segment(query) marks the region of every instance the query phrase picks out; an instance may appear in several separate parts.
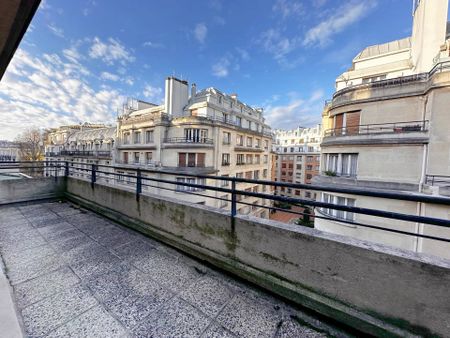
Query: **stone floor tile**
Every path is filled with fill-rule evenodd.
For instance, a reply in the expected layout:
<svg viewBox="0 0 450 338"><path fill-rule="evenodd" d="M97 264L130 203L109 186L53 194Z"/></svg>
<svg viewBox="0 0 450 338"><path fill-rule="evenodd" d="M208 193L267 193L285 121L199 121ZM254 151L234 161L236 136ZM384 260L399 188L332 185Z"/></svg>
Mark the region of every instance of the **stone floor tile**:
<svg viewBox="0 0 450 338"><path fill-rule="evenodd" d="M37 229L40 234L46 238L49 238L52 234L57 233L63 232L69 230L75 229L75 227L71 224L67 222L62 221L61 223L53 224L55 225L50 225L45 227L41 227Z"/></svg>
<svg viewBox="0 0 450 338"><path fill-rule="evenodd" d="M58 251L62 259L68 264L74 264L82 261L88 259L93 256L101 254L109 250L93 240L87 237L72 239L69 246L71 250L63 251L61 249L68 249L67 247L63 247L63 243L59 243L60 247Z"/></svg>
<svg viewBox="0 0 450 338"><path fill-rule="evenodd" d="M161 307L173 297L173 293L163 287L150 279L144 279L138 278L133 285L122 284L130 291L126 297L124 293L118 293L104 302L104 306L129 329L134 327L151 313Z"/></svg>
<svg viewBox="0 0 450 338"><path fill-rule="evenodd" d="M105 273L110 269L120 263L120 261L118 257L108 251L104 251L97 255L92 256L88 259L77 262L70 265L74 271L79 277L83 279L93 275Z"/></svg>
<svg viewBox="0 0 450 338"><path fill-rule="evenodd" d="M20 251L6 251L3 256L6 266L10 268L16 266L25 264L33 260L39 260L47 256L55 254L55 251L47 244L42 245L34 247Z"/></svg>
<svg viewBox="0 0 450 338"><path fill-rule="evenodd" d="M57 224L65 221L63 220L65 219L60 218L56 215L55 215L51 217L41 217L37 218L29 219L33 226L37 228L41 227L45 227L51 225Z"/></svg>
<svg viewBox="0 0 450 338"><path fill-rule="evenodd" d="M119 322L115 319L100 306L95 306L76 318L66 323L50 333L50 334L45 337L49 338L119 338L128 336L127 332Z"/></svg>
<svg viewBox="0 0 450 338"><path fill-rule="evenodd" d="M150 257L134 261L133 264L139 269L147 273L160 284L171 289L175 292L179 292L186 288L200 277L200 275L194 268L184 265L176 260L176 259L160 252L156 250L150 255Z"/></svg>
<svg viewBox="0 0 450 338"><path fill-rule="evenodd" d="M72 238L79 237L83 237L86 235L74 227L71 228L65 231L58 231L53 233L46 236L47 240L52 241L65 241Z"/></svg>
<svg viewBox="0 0 450 338"><path fill-rule="evenodd" d="M15 225L7 226L0 228L0 238L4 238L14 234L25 232L33 230L33 226L29 223L26 221L23 222L14 224Z"/></svg>
<svg viewBox="0 0 450 338"><path fill-rule="evenodd" d="M34 231L23 233L23 237L21 238L20 234L17 234L7 240L2 240L0 243L0 247L2 252L7 251L14 253L18 253L24 250L39 246L45 245L49 243L38 233Z"/></svg>
<svg viewBox="0 0 450 338"><path fill-rule="evenodd" d="M105 246L112 248L120 246L138 241L138 239L136 235L126 231L116 231L112 229L113 231L108 230L103 233L102 236L93 238L99 243Z"/></svg>
<svg viewBox="0 0 450 338"><path fill-rule="evenodd" d="M237 336L233 334L222 326L218 324L213 322L202 335L201 338L236 338Z"/></svg>
<svg viewBox="0 0 450 338"><path fill-rule="evenodd" d="M210 317L215 317L229 300L233 297L233 293L227 286L216 279L208 276L205 276L189 286L189 288L182 292L179 296Z"/></svg>
<svg viewBox="0 0 450 338"><path fill-rule="evenodd" d="M118 246L113 249L114 253L120 257L125 260L135 260L147 257L150 255L155 248L151 243L142 240L138 240L124 245Z"/></svg>
<svg viewBox="0 0 450 338"><path fill-rule="evenodd" d="M98 304L95 298L87 290L80 286L75 286L53 296L46 298L41 301L29 306L22 310L23 324L28 337L42 337L54 329L74 318Z"/></svg>
<svg viewBox="0 0 450 338"><path fill-rule="evenodd" d="M223 326L238 336L253 337L257 338L262 337L273 337L276 331L277 327L281 320L281 314L279 313L267 304L258 302L240 295L234 297L232 301L222 311L216 319Z"/></svg>
<svg viewBox="0 0 450 338"><path fill-rule="evenodd" d="M77 236L73 237L65 238L61 238L58 240L54 240L49 242L49 243L57 252L62 253L76 248L87 243L90 243L94 241L89 237L80 232Z"/></svg>
<svg viewBox="0 0 450 338"><path fill-rule="evenodd" d="M18 306L22 308L61 291L80 282L79 278L75 275L69 267L64 267L49 273L16 285L14 286L14 290Z"/></svg>
<svg viewBox="0 0 450 338"><path fill-rule="evenodd" d="M60 268L64 265L58 256L54 255L49 255L42 258L29 261L22 265L16 266L9 266L7 272L8 278L10 279L10 283L13 285L23 282L36 277L43 275Z"/></svg>
<svg viewBox="0 0 450 338"><path fill-rule="evenodd" d="M174 299L157 311L153 312L134 329L133 332L137 337L198 337L207 328L211 321L212 320L204 315L192 306L180 299Z"/></svg>

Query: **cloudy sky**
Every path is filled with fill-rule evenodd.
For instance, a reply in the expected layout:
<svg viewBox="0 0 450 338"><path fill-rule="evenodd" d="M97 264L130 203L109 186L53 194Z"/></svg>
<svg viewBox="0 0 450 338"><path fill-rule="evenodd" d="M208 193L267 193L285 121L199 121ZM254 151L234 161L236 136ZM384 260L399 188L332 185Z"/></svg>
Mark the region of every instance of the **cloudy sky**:
<svg viewBox="0 0 450 338"><path fill-rule="evenodd" d="M240 99L250 105L264 107L267 121L275 128L293 128L299 125L311 126L319 122L323 101L333 94L335 78L351 65L352 58L365 46L389 41L411 35L411 0L195 0L154 0L150 1L88 0L67 1L47 0L42 2L20 46L0 84L0 139L14 139L17 133L31 126L52 127L68 123L93 122L114 123L117 111L127 96L157 103L162 102L164 79L171 74L197 84L198 89L213 86L227 93L238 93Z"/></svg>

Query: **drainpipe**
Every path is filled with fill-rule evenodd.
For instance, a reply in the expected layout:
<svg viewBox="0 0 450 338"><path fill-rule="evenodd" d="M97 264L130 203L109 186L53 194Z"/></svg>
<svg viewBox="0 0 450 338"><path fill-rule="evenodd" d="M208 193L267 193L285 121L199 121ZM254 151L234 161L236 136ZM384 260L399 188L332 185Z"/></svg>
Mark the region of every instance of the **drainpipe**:
<svg viewBox="0 0 450 338"><path fill-rule="evenodd" d="M425 183L426 174L427 170L428 148L428 144L424 144L423 147L422 164L421 173L418 192L419 194L423 192L423 186ZM423 238L417 237L414 244L414 251L419 253L422 249L423 243ZM418 216L424 216L425 212L425 205L420 202L417 203L416 212ZM428 100L428 96L427 95L423 101L422 121L425 121L426 117L426 108ZM424 225L421 223L416 223L415 232L419 234L423 234L424 230ZM430 128L430 125L427 126Z"/></svg>

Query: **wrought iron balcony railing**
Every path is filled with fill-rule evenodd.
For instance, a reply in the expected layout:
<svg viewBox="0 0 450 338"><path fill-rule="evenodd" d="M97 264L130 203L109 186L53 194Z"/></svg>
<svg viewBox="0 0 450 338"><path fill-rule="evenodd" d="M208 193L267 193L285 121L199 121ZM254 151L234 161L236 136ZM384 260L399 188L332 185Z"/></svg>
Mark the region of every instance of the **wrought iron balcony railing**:
<svg viewBox="0 0 450 338"><path fill-rule="evenodd" d="M111 157L111 151L86 151L78 150L70 151L64 150L60 152L60 155L65 156L72 156L91 157Z"/></svg>
<svg viewBox="0 0 450 338"><path fill-rule="evenodd" d="M337 128L329 129L325 131L324 136L327 137L348 136L357 135L384 134L388 133L396 134L414 132L423 132L428 130L429 120L421 120L419 121L411 121L391 123L377 124L371 124L352 126Z"/></svg>
<svg viewBox="0 0 450 338"><path fill-rule="evenodd" d="M204 138L200 137L196 138L177 137L173 137L171 138L165 138L163 141L163 143L181 143L186 144L184 143L190 144L188 143L201 144L213 144L213 140L209 138Z"/></svg>

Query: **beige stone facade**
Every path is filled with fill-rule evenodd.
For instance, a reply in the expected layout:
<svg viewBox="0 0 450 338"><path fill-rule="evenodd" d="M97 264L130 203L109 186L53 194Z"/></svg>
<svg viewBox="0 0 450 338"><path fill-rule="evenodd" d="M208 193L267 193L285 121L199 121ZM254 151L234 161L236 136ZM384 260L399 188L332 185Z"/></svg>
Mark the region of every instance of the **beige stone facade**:
<svg viewBox="0 0 450 338"><path fill-rule="evenodd" d="M450 103L450 74L449 41L443 28L447 26L447 1L421 0L415 10L413 36L409 39L410 47L402 50L403 56L410 64L400 73L393 68L391 60L394 51L382 44L371 54L366 50L360 53L351 70L343 74L354 76L353 84L343 85L341 76L336 80L337 88L332 101L327 105L323 115L323 125L327 125L321 147L321 174L314 183L345 187L356 187L368 190L404 192L410 194L430 194L447 196L450 183L450 117L448 110ZM328 216L330 220L316 219L316 227L321 230L352 236L415 251L450 257L448 243L388 232L340 222L340 220L368 224L421 234L450 238L450 230L440 227L386 219L327 209L315 209L319 215ZM322 200L326 202L418 215L450 219L450 208L430 204L330 193L323 193ZM361 62L360 57L372 58L375 63L366 65L355 72ZM438 12L446 13L429 20L429 14ZM364 81L365 77L372 77L371 81ZM425 49L421 55L419 48Z"/></svg>

